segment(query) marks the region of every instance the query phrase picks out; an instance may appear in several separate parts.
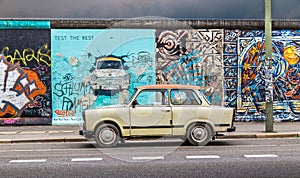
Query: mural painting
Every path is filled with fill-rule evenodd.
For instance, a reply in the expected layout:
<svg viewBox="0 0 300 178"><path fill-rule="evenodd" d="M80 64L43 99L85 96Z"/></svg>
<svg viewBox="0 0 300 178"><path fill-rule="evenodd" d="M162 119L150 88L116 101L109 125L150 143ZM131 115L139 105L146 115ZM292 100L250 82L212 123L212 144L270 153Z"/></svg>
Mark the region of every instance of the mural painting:
<svg viewBox="0 0 300 178"><path fill-rule="evenodd" d="M193 30L189 29L187 30L157 30L156 33L156 61L157 83L164 83L187 84L195 85L203 87L203 92L208 98L213 105L223 105L223 69L222 54L223 34L223 30L215 29L201 29Z"/></svg>
<svg viewBox="0 0 300 178"><path fill-rule="evenodd" d="M265 97L266 93L265 89L266 82L271 79L267 77L264 36L263 31L232 31L226 30L225 33L224 62L225 66L225 89L226 95L225 102L230 106L237 106L237 121L254 121L265 120ZM300 35L299 31L282 30L280 31L273 31L272 48L273 54L272 62L273 66L272 81L273 86L274 118L275 121L295 120L299 120L300 104L299 100L300 98L299 83L300 77L299 73L300 41ZM237 69L233 67L237 65Z"/></svg>
<svg viewBox="0 0 300 178"><path fill-rule="evenodd" d="M126 100L136 86L159 83L166 83L189 84L201 86L204 93L213 105L223 105L237 108L236 121L261 121L265 119L266 83L272 81L273 89L273 98L268 98L274 101L274 121L291 121L300 120L300 65L300 30L281 30L273 31L272 47L273 53L273 69L271 73L266 70L264 30L251 30L247 31L239 30L209 29L69 29L50 29L50 21L1 21L0 23L0 53L4 55L0 59L1 80L0 85L0 125L23 124L51 124L55 125L76 124L83 123L81 114L83 109L122 103Z"/></svg>
<svg viewBox="0 0 300 178"><path fill-rule="evenodd" d="M50 30L28 30L7 29L3 30L0 30L0 54L5 55L0 58L0 69L1 73L0 88L1 86L0 95L0 125L13 124L51 124L51 94L50 90L51 86L51 82L50 78L51 72L50 68L51 64L50 34Z"/></svg>
<svg viewBox="0 0 300 178"><path fill-rule="evenodd" d="M87 29L83 30L52 29L51 33L52 41L53 71L52 69L53 115L53 125L77 124L82 123L82 112L84 109L115 104L121 104L126 100L136 86L151 84L155 84L154 41L154 30L132 29L113 29L91 30Z"/></svg>

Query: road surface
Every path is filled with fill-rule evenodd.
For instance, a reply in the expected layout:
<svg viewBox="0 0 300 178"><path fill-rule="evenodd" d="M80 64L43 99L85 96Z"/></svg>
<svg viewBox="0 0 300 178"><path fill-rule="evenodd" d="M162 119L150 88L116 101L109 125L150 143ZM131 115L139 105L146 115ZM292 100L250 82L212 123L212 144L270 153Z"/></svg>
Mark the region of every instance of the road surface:
<svg viewBox="0 0 300 178"><path fill-rule="evenodd" d="M1 177L232 177L300 177L300 138L274 138L272 139L233 139L213 141L204 147L186 146L177 141L139 142L131 142L120 145L116 148L104 149L95 148L92 142L64 143L34 143L0 144L0 167Z"/></svg>

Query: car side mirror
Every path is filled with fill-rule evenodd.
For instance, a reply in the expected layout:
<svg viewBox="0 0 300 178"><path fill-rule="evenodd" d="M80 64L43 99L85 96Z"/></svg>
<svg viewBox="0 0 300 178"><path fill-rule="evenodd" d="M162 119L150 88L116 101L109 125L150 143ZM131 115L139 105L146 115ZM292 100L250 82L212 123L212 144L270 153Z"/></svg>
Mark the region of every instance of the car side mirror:
<svg viewBox="0 0 300 178"><path fill-rule="evenodd" d="M132 103L132 108L135 108L136 105L138 105L138 103L135 99Z"/></svg>

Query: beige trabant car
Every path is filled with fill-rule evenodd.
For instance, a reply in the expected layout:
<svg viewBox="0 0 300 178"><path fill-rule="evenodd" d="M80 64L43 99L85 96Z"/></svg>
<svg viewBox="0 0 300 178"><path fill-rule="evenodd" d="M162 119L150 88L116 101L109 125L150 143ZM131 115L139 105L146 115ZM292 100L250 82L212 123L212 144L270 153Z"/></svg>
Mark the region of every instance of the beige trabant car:
<svg viewBox="0 0 300 178"><path fill-rule="evenodd" d="M99 147L114 147L120 142L126 139L142 138L173 137L178 137L183 139L193 145L205 145L217 135L222 135L218 132L223 132L236 131L233 125L234 113L234 109L217 106L211 106L206 98L200 91L200 87L196 86L167 84L162 85L152 85L137 87L131 97L124 104L120 105L107 106L83 111L83 116L84 124L80 134L88 138L94 138Z"/></svg>

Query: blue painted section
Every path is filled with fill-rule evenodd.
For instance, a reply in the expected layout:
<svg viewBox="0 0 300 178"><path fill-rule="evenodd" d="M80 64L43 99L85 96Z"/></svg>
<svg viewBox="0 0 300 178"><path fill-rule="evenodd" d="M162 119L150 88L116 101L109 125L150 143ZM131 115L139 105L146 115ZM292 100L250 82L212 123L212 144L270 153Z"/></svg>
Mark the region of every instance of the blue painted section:
<svg viewBox="0 0 300 178"><path fill-rule="evenodd" d="M0 20L0 29L50 29L50 21L46 21L40 20L42 21L32 20Z"/></svg>
<svg viewBox="0 0 300 178"><path fill-rule="evenodd" d="M113 56L122 60L124 68L130 77L130 82L128 92L130 94L135 86L150 84L155 84L156 80L155 75L155 62L154 57L155 49L155 43L154 30L132 29L122 29L80 30L54 29L51 31L52 67L52 101L53 125L65 125L82 123L82 112L84 109L116 104L118 104L120 99L119 93L104 93L96 94L90 85L92 72L95 68L96 60L101 57L109 56Z"/></svg>

